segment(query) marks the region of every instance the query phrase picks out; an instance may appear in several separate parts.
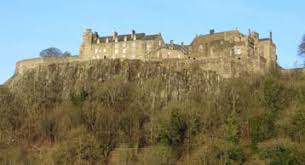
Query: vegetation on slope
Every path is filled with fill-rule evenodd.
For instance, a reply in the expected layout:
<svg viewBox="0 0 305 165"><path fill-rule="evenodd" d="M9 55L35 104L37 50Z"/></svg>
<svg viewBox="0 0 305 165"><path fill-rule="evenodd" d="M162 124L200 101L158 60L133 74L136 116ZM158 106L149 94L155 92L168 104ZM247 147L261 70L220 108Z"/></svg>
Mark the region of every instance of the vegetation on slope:
<svg viewBox="0 0 305 165"><path fill-rule="evenodd" d="M252 77L223 80L218 80L213 73L206 74L194 67L188 72L180 69L170 68L153 71L144 68L155 68L156 64L131 64L121 63L100 65L100 63L85 65L87 69L71 64L41 68L31 71L12 85L0 86L0 164L106 164L111 162L112 157L111 153L119 148L130 148L119 152L121 164L174 164L178 162L182 164L240 164L255 163L278 164L302 164L305 160L305 82L305 76L300 73L283 74L276 72L264 77ZM103 69L96 71L97 66ZM101 77L105 78L99 81ZM212 81L203 81L207 79Z"/></svg>

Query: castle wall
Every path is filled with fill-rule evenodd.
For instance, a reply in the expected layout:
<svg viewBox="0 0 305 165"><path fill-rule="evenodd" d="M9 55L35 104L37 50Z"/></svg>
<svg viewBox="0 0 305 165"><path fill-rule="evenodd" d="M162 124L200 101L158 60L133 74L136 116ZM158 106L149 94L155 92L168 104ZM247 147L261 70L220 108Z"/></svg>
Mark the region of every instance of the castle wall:
<svg viewBox="0 0 305 165"><path fill-rule="evenodd" d="M143 60L148 58L149 57L145 56L158 47L158 45L159 41L148 41L136 40L134 41L116 42L104 44L92 44L90 48L87 48L84 52L85 56L82 56L82 58L93 59L105 59L103 58L112 59L120 58L127 59L139 59Z"/></svg>
<svg viewBox="0 0 305 165"><path fill-rule="evenodd" d="M264 57L266 60L266 69L271 69L269 68L275 67L276 61L277 60L276 57L276 48L275 46L270 39L263 39L265 40L260 40L259 45L259 52L260 56Z"/></svg>
<svg viewBox="0 0 305 165"><path fill-rule="evenodd" d="M71 62L80 61L82 60L78 57L47 57L45 58L36 58L32 59L24 60L17 62L16 66L16 70L14 71L18 74L21 74L27 71L28 70L33 69L42 65L48 65L56 63L66 63Z"/></svg>
<svg viewBox="0 0 305 165"><path fill-rule="evenodd" d="M122 35L118 36L115 32L113 36L104 37L100 38L97 33L92 33L92 30L86 30L83 36L83 42L80 49L80 57L40 58L39 58L17 62L16 73L21 73L21 74L27 70L43 65L47 65L55 63L62 63L78 61L83 61L101 59L133 59L145 61L159 61L165 64L184 65L188 65L188 67L197 66L202 69L216 72L224 77L228 77L237 76L245 72L259 74L265 74L271 67L276 65L276 48L271 38L269 39L259 39L259 34L255 32L249 32L249 35L244 35L238 31L233 31L217 33L212 33L208 35L198 36L194 39L190 46L177 45L172 42L169 44L165 44L160 34L146 36L145 33L136 33L134 32L130 35Z"/></svg>

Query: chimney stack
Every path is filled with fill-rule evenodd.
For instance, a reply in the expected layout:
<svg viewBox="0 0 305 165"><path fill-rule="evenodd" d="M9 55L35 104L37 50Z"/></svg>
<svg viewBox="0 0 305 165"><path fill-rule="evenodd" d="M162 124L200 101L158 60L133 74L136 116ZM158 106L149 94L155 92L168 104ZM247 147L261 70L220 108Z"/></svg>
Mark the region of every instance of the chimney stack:
<svg viewBox="0 0 305 165"><path fill-rule="evenodd" d="M215 29L210 29L210 35L214 34L215 33Z"/></svg>
<svg viewBox="0 0 305 165"><path fill-rule="evenodd" d="M170 46L172 50L174 47L174 40L170 40Z"/></svg>
<svg viewBox="0 0 305 165"><path fill-rule="evenodd" d="M84 31L91 33L92 31L93 30L89 28Z"/></svg>
<svg viewBox="0 0 305 165"><path fill-rule="evenodd" d="M136 31L134 30L132 30L132 32L131 36L132 40L136 40Z"/></svg>
<svg viewBox="0 0 305 165"><path fill-rule="evenodd" d="M272 42L273 38L273 33L271 32L270 31L269 36L269 37Z"/></svg>
<svg viewBox="0 0 305 165"><path fill-rule="evenodd" d="M113 40L116 40L118 35L118 33L117 32L113 32Z"/></svg>

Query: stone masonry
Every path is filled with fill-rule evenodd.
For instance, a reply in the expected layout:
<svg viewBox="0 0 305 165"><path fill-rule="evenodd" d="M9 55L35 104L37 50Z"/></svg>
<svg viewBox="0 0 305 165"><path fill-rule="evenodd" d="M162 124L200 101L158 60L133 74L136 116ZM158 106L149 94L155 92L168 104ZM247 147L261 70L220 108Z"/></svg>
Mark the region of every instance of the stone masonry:
<svg viewBox="0 0 305 165"><path fill-rule="evenodd" d="M216 71L220 76L227 77L237 76L241 73L248 72L246 73L263 74L271 70L271 68L276 67L276 47L273 41L271 32L269 38L260 38L258 33L251 31L246 35L237 30L214 33L216 32L210 29L210 33L205 35L197 35L189 45L182 44L176 44L172 41L165 43L161 33L150 35L143 33L137 33L133 30L130 34L119 35L116 31L110 36L101 36L97 33L88 28L83 34L83 40L80 49L80 54L78 57L42 58L21 61L17 63L16 73L21 73L28 69L34 68L40 65L48 65L51 63L57 63L79 61L84 61L102 59L122 59L149 61L159 61L165 64L168 63L186 64L190 66L196 65L205 70Z"/></svg>

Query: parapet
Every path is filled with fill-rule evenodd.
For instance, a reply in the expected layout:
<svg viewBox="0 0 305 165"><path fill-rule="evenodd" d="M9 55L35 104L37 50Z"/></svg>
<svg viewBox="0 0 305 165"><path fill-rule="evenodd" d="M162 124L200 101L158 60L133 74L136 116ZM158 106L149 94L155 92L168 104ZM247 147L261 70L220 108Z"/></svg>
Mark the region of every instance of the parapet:
<svg viewBox="0 0 305 165"><path fill-rule="evenodd" d="M81 61L79 57L77 56L72 56L70 57L54 57L36 58L24 60L20 61L16 63L16 69L15 74L22 74L27 71L35 68L40 66L53 64L56 63L64 63L77 61Z"/></svg>

